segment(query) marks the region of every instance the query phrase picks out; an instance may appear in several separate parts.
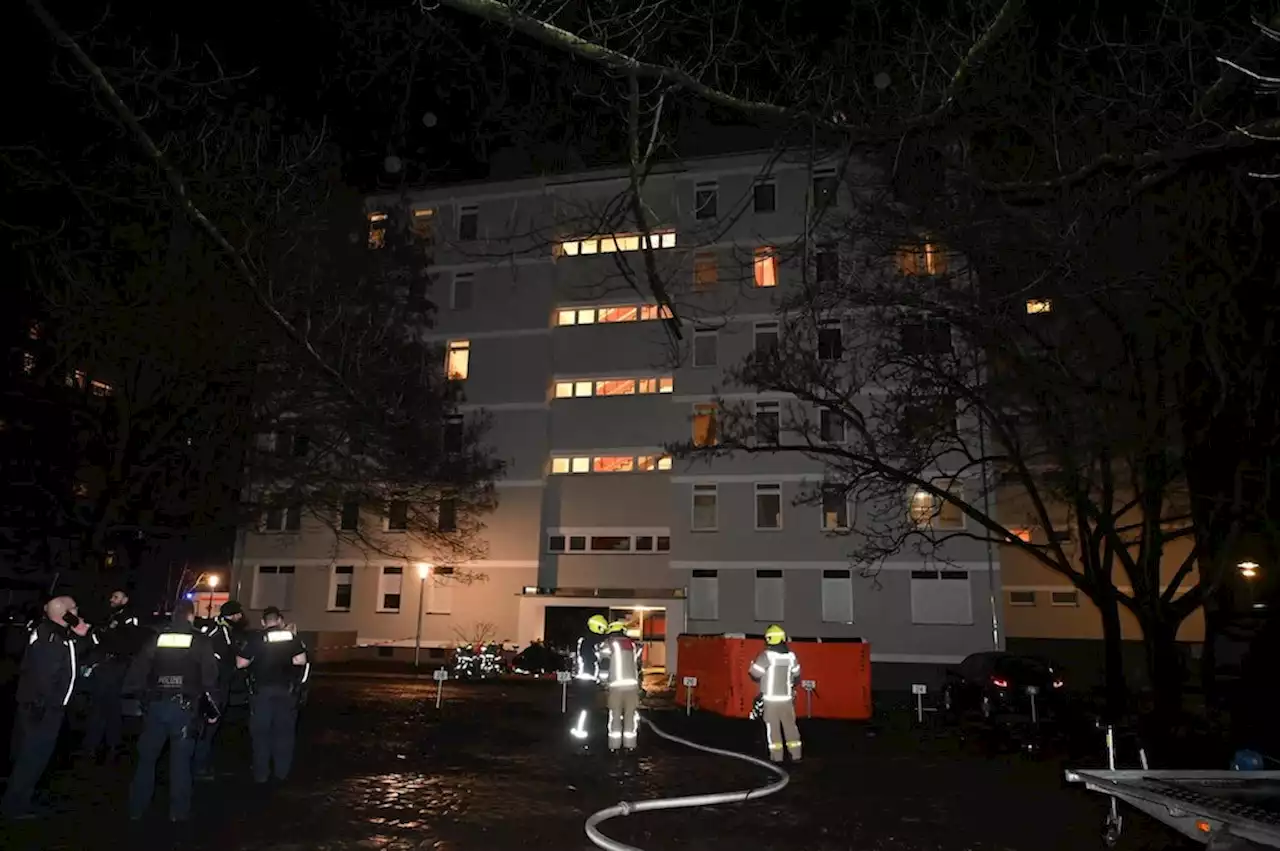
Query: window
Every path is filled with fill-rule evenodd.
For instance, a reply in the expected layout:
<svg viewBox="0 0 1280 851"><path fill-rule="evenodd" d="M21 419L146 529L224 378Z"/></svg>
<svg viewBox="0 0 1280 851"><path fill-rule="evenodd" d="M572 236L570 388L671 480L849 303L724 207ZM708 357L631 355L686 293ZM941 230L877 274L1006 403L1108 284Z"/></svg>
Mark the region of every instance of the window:
<svg viewBox="0 0 1280 851"><path fill-rule="evenodd" d="M351 607L354 570L354 566L348 565L340 565L333 568L330 585L328 610L333 611L350 611Z"/></svg>
<svg viewBox="0 0 1280 851"><path fill-rule="evenodd" d="M835 168L815 169L813 176L813 204L816 209L838 206L838 180Z"/></svg>
<svg viewBox="0 0 1280 851"><path fill-rule="evenodd" d="M458 503L456 498L450 497L445 497L440 500L438 511L437 525L440 532L455 532L458 530L457 521Z"/></svg>
<svg viewBox="0 0 1280 851"><path fill-rule="evenodd" d="M717 215L718 186L714 183L700 183L695 186L694 204L695 210L695 218L701 220L714 219Z"/></svg>
<svg viewBox="0 0 1280 851"><path fill-rule="evenodd" d="M376 611L382 613L398 613L401 607L403 584L403 568L398 566L382 567L382 572L379 580L378 599Z"/></svg>
<svg viewBox="0 0 1280 851"><path fill-rule="evenodd" d="M469 372L469 364L470 344L468 340L455 340L448 343L446 366L446 373L449 380L463 381L467 379Z"/></svg>
<svg viewBox="0 0 1280 851"><path fill-rule="evenodd" d="M839 275L839 256L838 247L833 243L827 243L817 247L815 254L815 281L820 284L831 284L837 282Z"/></svg>
<svg viewBox="0 0 1280 851"><path fill-rule="evenodd" d="M611 396L632 395L636 394L636 379L607 379L596 381L594 389L596 396Z"/></svg>
<svg viewBox="0 0 1280 851"><path fill-rule="evenodd" d="M947 270L947 262L945 254L940 246L934 243L925 242L920 244L905 246L898 251L898 269L901 274L909 276L935 276L945 274Z"/></svg>
<svg viewBox="0 0 1280 851"><path fill-rule="evenodd" d="M695 404L692 422L692 441L695 446L704 447L715 445L718 441L717 436L717 409L715 404L710 403Z"/></svg>
<svg viewBox="0 0 1280 851"><path fill-rule="evenodd" d="M573 552L586 552L586 536L570 536L568 540L569 544L569 550Z"/></svg>
<svg viewBox="0 0 1280 851"><path fill-rule="evenodd" d="M632 547L632 536L590 536L589 541L589 549L593 552L630 552Z"/></svg>
<svg viewBox="0 0 1280 851"><path fill-rule="evenodd" d="M1078 591L1074 590L1066 591L1052 591L1050 601L1052 606L1061 607L1077 607L1079 604Z"/></svg>
<svg viewBox="0 0 1280 851"><path fill-rule="evenodd" d="M27 335L29 340L40 340L43 336L43 324L37 320L28 321L28 331Z"/></svg>
<svg viewBox="0 0 1280 851"><path fill-rule="evenodd" d="M756 183L753 188L753 212L758 213L767 213L776 211L776 184L771 181L762 181Z"/></svg>
<svg viewBox="0 0 1280 851"><path fill-rule="evenodd" d="M1051 299L1028 299L1025 304L1025 309L1027 314L1032 315L1047 314L1052 312L1053 308L1053 303Z"/></svg>
<svg viewBox="0 0 1280 851"><path fill-rule="evenodd" d="M270 606L274 606L282 610L292 609L295 567L290 565L281 566L259 566L255 578L252 599L252 609L264 609Z"/></svg>
<svg viewBox="0 0 1280 851"><path fill-rule="evenodd" d="M386 531L405 531L408 527L409 518L408 503L404 500L393 500L388 503L387 516L385 523Z"/></svg>
<svg viewBox="0 0 1280 851"><path fill-rule="evenodd" d="M566 540L573 540L581 543L570 548L574 553L607 553L618 554L631 553L648 554L656 552L670 552L670 536L649 534L631 535L606 535L574 536L570 538L562 534L549 534L547 540L547 551L553 553L562 553L566 551Z"/></svg>
<svg viewBox="0 0 1280 851"><path fill-rule="evenodd" d="M382 212L370 212L368 216L368 248L372 250L382 249L385 245L387 218L387 214Z"/></svg>
<svg viewBox="0 0 1280 851"><path fill-rule="evenodd" d="M828 443L843 444L846 438L846 424L844 419L838 412L831 409L824 408L819 410L819 437L821 441Z"/></svg>
<svg viewBox="0 0 1280 851"><path fill-rule="evenodd" d="M599 235L564 240L556 244L553 249L554 256L575 256L637 251L643 247L654 250L675 248L676 244L676 235L674 231L651 232L646 239L642 234L621 234Z"/></svg>
<svg viewBox="0 0 1280 851"><path fill-rule="evenodd" d="M96 397L104 398L113 395L114 390L112 384L98 380L91 380L89 384L90 393Z"/></svg>
<svg viewBox="0 0 1280 851"><path fill-rule="evenodd" d="M560 552L564 552L566 543L566 538L562 535L554 535L548 537L548 552L555 553Z"/></svg>
<svg viewBox="0 0 1280 851"><path fill-rule="evenodd" d="M688 591L688 618L692 620L719 620L718 572L714 570L693 570Z"/></svg>
<svg viewBox="0 0 1280 851"><path fill-rule="evenodd" d="M635 306L627 306L625 307L619 307L599 308L597 311L597 318L600 323L612 323L637 321L639 317L640 308Z"/></svg>
<svg viewBox="0 0 1280 851"><path fill-rule="evenodd" d="M911 600L912 622L916 624L969 625L973 623L972 600L969 573L965 571L913 570L911 574Z"/></svg>
<svg viewBox="0 0 1280 851"><path fill-rule="evenodd" d="M630 472L634 471L635 456L597 456L592 458L592 473L610 473Z"/></svg>
<svg viewBox="0 0 1280 851"><path fill-rule="evenodd" d="M668 376L663 377L639 379L638 384L640 394L662 393L667 394L672 393L674 389L674 381L672 377Z"/></svg>
<svg viewBox="0 0 1280 851"><path fill-rule="evenodd" d="M1025 527L1009 527L1009 531L1012 539L1020 540L1024 543L1032 543L1032 529Z"/></svg>
<svg viewBox="0 0 1280 851"><path fill-rule="evenodd" d="M669 306L647 305L634 306L578 308L568 308L557 311L555 324L559 326L588 325L598 322L605 323L640 321L647 321L673 318Z"/></svg>
<svg viewBox="0 0 1280 851"><path fill-rule="evenodd" d="M965 528L965 515L959 506L949 500L945 500L921 488L917 488L911 491L909 511L911 519L918 527L951 530L959 530ZM940 479L933 482L935 488L948 493L958 499L962 498L960 483L950 480Z"/></svg>
<svg viewBox="0 0 1280 851"><path fill-rule="evenodd" d="M452 614L452 609L454 588L453 567L437 567L432 570L427 580L425 607L426 614Z"/></svg>
<svg viewBox="0 0 1280 851"><path fill-rule="evenodd" d="M843 354L842 327L838 322L826 322L818 329L817 342L817 352L820 360L829 361L837 361L841 359Z"/></svg>
<svg viewBox="0 0 1280 851"><path fill-rule="evenodd" d="M953 350L952 334L950 324L939 319L925 318L918 321L906 323L900 326L900 337L902 349L908 354L924 356L950 355Z"/></svg>
<svg viewBox="0 0 1280 851"><path fill-rule="evenodd" d="M781 570L756 570L755 574L754 593L754 620L766 622L779 622L784 620L785 606L785 585Z"/></svg>
<svg viewBox="0 0 1280 851"><path fill-rule="evenodd" d="M699 291L706 291L714 288L718 281L718 263L716 254L712 252L699 252L694 255L693 278L694 290Z"/></svg>
<svg viewBox="0 0 1280 851"><path fill-rule="evenodd" d="M755 530L780 530L782 526L782 504L781 485L775 483L755 484Z"/></svg>
<svg viewBox="0 0 1280 851"><path fill-rule="evenodd" d="M755 436L757 442L763 444L775 444L779 441L781 426L780 403L772 401L761 401L754 404Z"/></svg>
<svg viewBox="0 0 1280 851"><path fill-rule="evenodd" d="M1008 593L1009 605L1019 607L1034 607L1037 603L1035 590L1010 590Z"/></svg>
<svg viewBox="0 0 1280 851"><path fill-rule="evenodd" d="M272 500L263 513L262 532L300 532L302 508L300 504L287 504L278 500Z"/></svg>
<svg viewBox="0 0 1280 851"><path fill-rule="evenodd" d="M847 569L828 569L823 571L821 583L821 596L822 622L827 623L853 624L854 620L853 589L852 571Z"/></svg>
<svg viewBox="0 0 1280 851"><path fill-rule="evenodd" d="M717 485L713 484L693 485L691 527L691 531L716 531L718 524L718 498Z"/></svg>
<svg viewBox="0 0 1280 851"><path fill-rule="evenodd" d="M635 539L635 550L638 552L669 552L670 548L670 536L637 536Z"/></svg>
<svg viewBox="0 0 1280 851"><path fill-rule="evenodd" d="M464 421L462 416L456 415L450 415L444 420L442 436L442 448L445 453L456 454L462 451L464 439Z"/></svg>
<svg viewBox="0 0 1280 851"><path fill-rule="evenodd" d="M714 329L697 328L694 332L694 337L692 345L692 367L709 367L716 366L718 362L718 332Z"/></svg>
<svg viewBox="0 0 1280 851"><path fill-rule="evenodd" d="M459 209L458 220L458 241L473 241L478 239L479 212L477 206L464 206Z"/></svg>
<svg viewBox="0 0 1280 851"><path fill-rule="evenodd" d="M611 456L558 456L551 459L550 472L555 475L596 473L669 471L672 467L671 457L663 455Z"/></svg>
<svg viewBox="0 0 1280 851"><path fill-rule="evenodd" d="M775 322L757 322L754 327L753 348L756 355L765 356L777 351L779 339L779 324Z"/></svg>
<svg viewBox="0 0 1280 851"><path fill-rule="evenodd" d="M460 272L453 275L451 298L451 308L455 310L467 310L471 308L473 303L474 274L469 272Z"/></svg>
<svg viewBox="0 0 1280 851"><path fill-rule="evenodd" d="M778 259L776 249L770 246L764 246L755 248L753 257L754 285L758 288L769 288L777 286L778 278Z"/></svg>
<svg viewBox="0 0 1280 851"><path fill-rule="evenodd" d="M343 531L354 531L359 528L360 510L360 504L358 500L352 497L347 497L343 502L340 508L339 521L339 528Z"/></svg>
<svg viewBox="0 0 1280 851"><path fill-rule="evenodd" d="M637 457L637 469L642 472L661 471L669 471L672 466L672 460L670 456L663 456L645 455Z"/></svg>
<svg viewBox="0 0 1280 851"><path fill-rule="evenodd" d="M837 486L824 486L822 493L822 509L821 526L823 530L832 531L847 531L850 527L849 497L844 488Z"/></svg>
<svg viewBox="0 0 1280 851"><path fill-rule="evenodd" d="M65 383L67 387L77 388L81 390L85 390L87 376L83 370L75 370L66 374Z"/></svg>
<svg viewBox="0 0 1280 851"><path fill-rule="evenodd" d="M416 239L429 245L435 243L435 209L414 209L411 215L411 231Z"/></svg>
<svg viewBox="0 0 1280 851"><path fill-rule="evenodd" d="M1051 542L1061 544L1071 544L1073 540L1071 529L1055 529L1049 530L1047 537Z"/></svg>

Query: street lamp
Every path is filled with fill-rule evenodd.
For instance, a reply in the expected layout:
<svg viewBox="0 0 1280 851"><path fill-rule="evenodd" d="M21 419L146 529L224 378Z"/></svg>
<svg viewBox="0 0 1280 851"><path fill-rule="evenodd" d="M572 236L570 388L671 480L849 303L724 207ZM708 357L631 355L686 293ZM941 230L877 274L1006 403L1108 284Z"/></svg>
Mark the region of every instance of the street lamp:
<svg viewBox="0 0 1280 851"><path fill-rule="evenodd" d="M215 574L207 576L206 582L210 590L209 595L207 613L207 617L211 618L212 614L212 608L214 592L219 583L219 576Z"/></svg>
<svg viewBox="0 0 1280 851"><path fill-rule="evenodd" d="M1238 569L1242 577L1249 579L1255 579L1258 575L1259 567L1258 563L1251 561L1243 561L1238 564Z"/></svg>
<svg viewBox="0 0 1280 851"><path fill-rule="evenodd" d="M415 640L414 666L416 671L419 667L420 659L422 625L425 588L425 583L431 571L431 565L423 562L417 564L417 569L420 580L420 589L418 605Z"/></svg>

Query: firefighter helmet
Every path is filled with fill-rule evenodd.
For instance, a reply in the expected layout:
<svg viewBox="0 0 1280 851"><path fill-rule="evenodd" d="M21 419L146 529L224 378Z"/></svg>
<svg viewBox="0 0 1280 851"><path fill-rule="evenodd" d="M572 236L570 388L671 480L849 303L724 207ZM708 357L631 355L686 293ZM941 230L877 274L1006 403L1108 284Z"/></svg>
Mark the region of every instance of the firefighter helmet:
<svg viewBox="0 0 1280 851"><path fill-rule="evenodd" d="M592 633L599 634L604 634L608 629L609 624L603 615L597 614L592 616L588 619L587 626Z"/></svg>
<svg viewBox="0 0 1280 851"><path fill-rule="evenodd" d="M786 634L781 626L775 624L770 626L765 630L764 637L767 645L777 645L786 641Z"/></svg>
<svg viewBox="0 0 1280 851"><path fill-rule="evenodd" d="M624 633L626 629L626 623L621 621L615 621L608 624L608 633L613 634Z"/></svg>

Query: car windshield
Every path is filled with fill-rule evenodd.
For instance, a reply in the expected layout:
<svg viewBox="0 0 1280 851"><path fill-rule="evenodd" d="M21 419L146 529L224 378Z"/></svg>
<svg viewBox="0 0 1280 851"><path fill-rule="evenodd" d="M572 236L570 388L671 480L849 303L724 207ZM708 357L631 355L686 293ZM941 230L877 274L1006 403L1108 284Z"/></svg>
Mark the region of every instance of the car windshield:
<svg viewBox="0 0 1280 851"><path fill-rule="evenodd" d="M1052 670L1048 663L1040 659L1024 657L1005 657L997 661L995 668L1000 675L1015 680L1025 682L1035 682L1047 680L1052 675Z"/></svg>

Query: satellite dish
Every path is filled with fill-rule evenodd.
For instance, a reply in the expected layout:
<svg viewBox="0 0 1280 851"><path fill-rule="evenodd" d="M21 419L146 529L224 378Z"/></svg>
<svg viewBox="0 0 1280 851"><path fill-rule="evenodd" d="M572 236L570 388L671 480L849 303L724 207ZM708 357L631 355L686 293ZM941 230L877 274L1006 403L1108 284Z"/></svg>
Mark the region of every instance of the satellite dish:
<svg viewBox="0 0 1280 851"><path fill-rule="evenodd" d="M388 173L393 174L400 173L402 166L402 161L398 156L392 155L388 155L384 160L384 170Z"/></svg>
<svg viewBox="0 0 1280 851"><path fill-rule="evenodd" d="M883 90L887 88L891 85L891 76L886 72L882 71L874 75L873 82L877 90Z"/></svg>
<svg viewBox="0 0 1280 851"><path fill-rule="evenodd" d="M432 111L426 111L422 117L422 122L425 127L430 128L435 127L438 122L437 116Z"/></svg>

